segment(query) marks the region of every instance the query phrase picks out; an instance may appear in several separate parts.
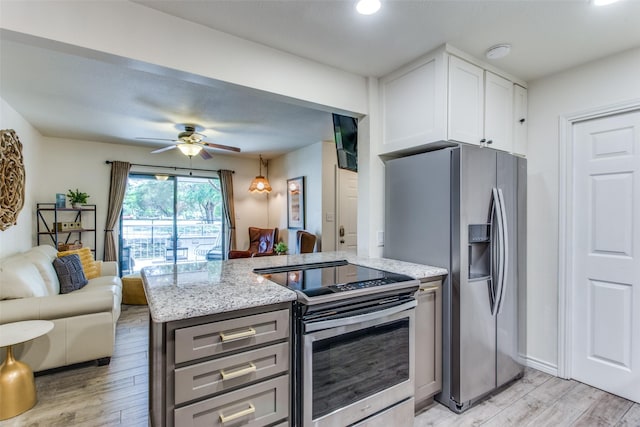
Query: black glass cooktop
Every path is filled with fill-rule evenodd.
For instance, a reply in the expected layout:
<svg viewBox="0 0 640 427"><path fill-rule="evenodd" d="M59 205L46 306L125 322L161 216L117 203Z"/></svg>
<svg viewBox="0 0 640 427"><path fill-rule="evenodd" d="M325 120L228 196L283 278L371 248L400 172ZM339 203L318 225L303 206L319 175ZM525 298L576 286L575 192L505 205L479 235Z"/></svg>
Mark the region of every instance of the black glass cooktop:
<svg viewBox="0 0 640 427"><path fill-rule="evenodd" d="M296 291L302 292L309 297L324 295L340 292L351 291L413 280L408 276L349 263L344 260L321 263L316 263L253 269L254 273L260 274L272 281Z"/></svg>

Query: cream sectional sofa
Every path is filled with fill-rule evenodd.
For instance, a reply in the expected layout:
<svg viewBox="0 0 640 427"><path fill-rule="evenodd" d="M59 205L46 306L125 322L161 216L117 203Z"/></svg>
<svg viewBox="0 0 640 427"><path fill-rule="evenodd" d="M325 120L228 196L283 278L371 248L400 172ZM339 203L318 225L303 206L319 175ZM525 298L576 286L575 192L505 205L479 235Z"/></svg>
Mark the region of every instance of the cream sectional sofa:
<svg viewBox="0 0 640 427"><path fill-rule="evenodd" d="M53 246L42 245L21 253L0 260L0 324L28 320L51 320L55 327L47 334L34 340L14 346L14 354L18 360L28 363L35 372L39 371L94 360L101 364L108 364L114 348L116 322L120 315L120 308L122 296L122 285L115 262L101 262L101 277L93 278L81 289L65 294L60 294L60 285L52 262L57 257L57 251ZM5 352L0 351L0 360L4 360Z"/></svg>

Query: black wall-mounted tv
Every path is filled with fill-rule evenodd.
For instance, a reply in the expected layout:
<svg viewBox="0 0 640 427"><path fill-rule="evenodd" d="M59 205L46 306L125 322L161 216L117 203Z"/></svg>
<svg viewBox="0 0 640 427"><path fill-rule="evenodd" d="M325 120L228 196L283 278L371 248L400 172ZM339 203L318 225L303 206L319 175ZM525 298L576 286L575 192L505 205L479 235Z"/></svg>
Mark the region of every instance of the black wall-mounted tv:
<svg viewBox="0 0 640 427"><path fill-rule="evenodd" d="M339 168L346 169L357 172L357 137L358 123L356 118L337 114L333 114L334 134L337 151L337 162Z"/></svg>

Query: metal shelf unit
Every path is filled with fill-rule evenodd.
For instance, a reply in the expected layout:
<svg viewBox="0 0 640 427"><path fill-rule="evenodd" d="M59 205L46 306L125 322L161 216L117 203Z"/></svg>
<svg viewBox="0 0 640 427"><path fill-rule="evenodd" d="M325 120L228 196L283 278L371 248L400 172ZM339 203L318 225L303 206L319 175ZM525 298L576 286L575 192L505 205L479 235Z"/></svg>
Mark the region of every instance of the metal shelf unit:
<svg viewBox="0 0 640 427"><path fill-rule="evenodd" d="M58 208L55 203L37 203L37 241L38 245L46 243L49 237L54 247L58 248L58 243L63 243L67 244L76 240L80 240L84 246L89 246L95 254L97 221L96 216L96 205L84 205L80 208ZM57 223L62 221L69 222L81 222L84 228L67 230L58 230ZM84 234L85 240L82 239Z"/></svg>

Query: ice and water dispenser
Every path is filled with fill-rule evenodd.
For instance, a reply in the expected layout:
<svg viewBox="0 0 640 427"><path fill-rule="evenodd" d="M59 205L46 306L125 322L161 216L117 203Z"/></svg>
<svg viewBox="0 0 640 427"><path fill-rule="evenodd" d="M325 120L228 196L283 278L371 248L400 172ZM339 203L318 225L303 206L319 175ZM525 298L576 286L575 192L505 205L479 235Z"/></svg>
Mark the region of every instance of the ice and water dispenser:
<svg viewBox="0 0 640 427"><path fill-rule="evenodd" d="M468 251L469 273L469 280L482 280L489 279L491 275L491 224L470 224L468 227Z"/></svg>

